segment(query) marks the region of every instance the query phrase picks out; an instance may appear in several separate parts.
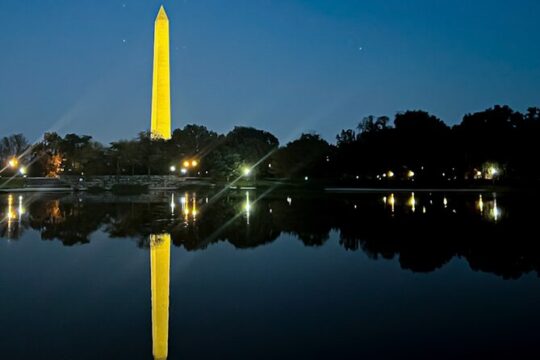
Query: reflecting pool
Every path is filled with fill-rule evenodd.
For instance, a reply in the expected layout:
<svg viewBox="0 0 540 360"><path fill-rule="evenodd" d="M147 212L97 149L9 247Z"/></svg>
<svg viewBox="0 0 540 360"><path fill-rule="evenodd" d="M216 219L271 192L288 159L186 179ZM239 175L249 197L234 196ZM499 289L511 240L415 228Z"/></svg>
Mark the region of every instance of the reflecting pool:
<svg viewBox="0 0 540 360"><path fill-rule="evenodd" d="M418 358L519 357L536 353L540 329L540 243L537 238L538 196L522 193L396 192L348 194L241 191L218 192L200 191L159 192L136 196L18 193L0 195L0 348L2 358L17 359L51 358L58 359L190 359L213 358L254 359L343 358Z"/></svg>

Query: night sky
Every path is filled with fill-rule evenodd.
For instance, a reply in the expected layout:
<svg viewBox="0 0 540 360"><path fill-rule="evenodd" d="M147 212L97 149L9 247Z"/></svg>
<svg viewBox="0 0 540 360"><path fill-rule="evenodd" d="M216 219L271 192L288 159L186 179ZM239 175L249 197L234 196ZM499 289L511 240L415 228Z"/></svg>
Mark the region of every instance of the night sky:
<svg viewBox="0 0 540 360"><path fill-rule="evenodd" d="M224 133L236 125L247 125L271 131L284 143L306 131L316 131L331 142L340 129L353 127L366 115L390 115L409 109L422 109L432 112L450 124L459 122L464 113L482 110L495 104L507 104L521 111L540 104L540 0L451 0L445 1L415 0L291 0L287 1L249 0L177 0L171 1L117 0L0 0L0 137L21 131L33 142L45 131L85 133L103 142L134 137L138 132L149 128L151 91L153 24L160 4L164 3L171 22L171 72L173 129L189 123L197 123Z"/></svg>

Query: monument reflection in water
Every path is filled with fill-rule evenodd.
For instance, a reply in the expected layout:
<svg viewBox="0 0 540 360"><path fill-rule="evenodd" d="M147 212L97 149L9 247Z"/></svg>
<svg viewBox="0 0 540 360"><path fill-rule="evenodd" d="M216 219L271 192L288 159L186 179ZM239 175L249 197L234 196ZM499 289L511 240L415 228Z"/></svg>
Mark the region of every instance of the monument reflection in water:
<svg viewBox="0 0 540 360"><path fill-rule="evenodd" d="M153 353L154 359L166 359L168 355L169 308L169 289L170 267L170 256L171 236L167 233L155 234L150 235L150 251L151 273L151 291L152 313L152 333Z"/></svg>

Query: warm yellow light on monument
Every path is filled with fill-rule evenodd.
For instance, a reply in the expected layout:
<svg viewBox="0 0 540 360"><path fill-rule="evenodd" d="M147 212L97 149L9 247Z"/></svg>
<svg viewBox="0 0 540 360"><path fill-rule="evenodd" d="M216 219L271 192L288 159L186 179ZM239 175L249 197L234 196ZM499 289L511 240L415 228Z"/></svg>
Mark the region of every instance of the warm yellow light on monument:
<svg viewBox="0 0 540 360"><path fill-rule="evenodd" d="M168 355L169 302L169 285L170 263L170 247L171 239L170 234L158 234L156 235L150 235L151 279L152 313L152 331L153 353L154 359L166 359Z"/></svg>
<svg viewBox="0 0 540 360"><path fill-rule="evenodd" d="M170 70L169 47L169 24L168 17L162 5L155 21L154 40L154 53L153 76L152 101L151 128L151 132L152 138L157 139L159 138L167 140L171 138L171 115L170 92Z"/></svg>

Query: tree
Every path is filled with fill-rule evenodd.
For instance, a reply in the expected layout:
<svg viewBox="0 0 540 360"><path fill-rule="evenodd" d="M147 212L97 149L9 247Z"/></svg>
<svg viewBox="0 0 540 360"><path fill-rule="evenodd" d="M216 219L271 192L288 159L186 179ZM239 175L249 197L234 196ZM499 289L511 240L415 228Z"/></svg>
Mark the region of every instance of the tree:
<svg viewBox="0 0 540 360"><path fill-rule="evenodd" d="M272 172L279 177L299 178L307 176L316 177L322 177L327 175L327 164L330 156L331 148L329 144L317 134L302 134L299 138L289 143L283 148L279 149L272 157L271 166Z"/></svg>
<svg viewBox="0 0 540 360"><path fill-rule="evenodd" d="M172 141L175 146L175 150L187 157L202 157L214 148L219 137L217 133L209 130L204 126L190 124L181 129L175 129L172 134Z"/></svg>
<svg viewBox="0 0 540 360"><path fill-rule="evenodd" d="M19 156L23 155L28 148L29 148L29 144L25 137L21 134L16 134L4 137L0 140L0 158L2 162L6 162L10 158Z"/></svg>
<svg viewBox="0 0 540 360"><path fill-rule="evenodd" d="M120 171L125 167L129 167L131 175L135 175L136 168L142 164L142 158L141 149L138 142L135 140L123 140L111 143L109 154L115 165L117 176L124 171Z"/></svg>
<svg viewBox="0 0 540 360"><path fill-rule="evenodd" d="M279 147L279 142L277 138L269 132L249 127L236 127L229 132L212 152L216 153L209 157L210 167L219 169L218 174L224 175L222 171L232 171L225 177L229 177L240 173L243 166L247 166L251 168L253 173L263 176L269 175L268 168L268 157Z"/></svg>
<svg viewBox="0 0 540 360"><path fill-rule="evenodd" d="M376 118L372 115L371 115L364 118L359 124L357 128L362 133L366 133L382 131L387 129L388 127L389 118L386 116L380 116Z"/></svg>
<svg viewBox="0 0 540 360"><path fill-rule="evenodd" d="M357 141L357 136L354 130L350 129L346 129L348 130L341 130L340 135L339 133L336 137L337 145L339 147L346 146L352 144L356 141Z"/></svg>
<svg viewBox="0 0 540 360"><path fill-rule="evenodd" d="M454 127L453 131L456 142L460 145L460 149L463 154L463 161L469 169L480 167L482 163L490 161L493 162L510 163L511 159L516 157L516 143L520 143L517 138L519 128L523 127L523 115L507 106L498 106L479 112L465 115L461 123Z"/></svg>
<svg viewBox="0 0 540 360"><path fill-rule="evenodd" d="M451 166L451 162L453 149L450 141L451 130L441 119L424 111L407 111L396 115L394 123L395 132L394 137L394 148L391 155L399 162L395 165L410 168L418 172L424 166L423 176L440 176L441 169Z"/></svg>

